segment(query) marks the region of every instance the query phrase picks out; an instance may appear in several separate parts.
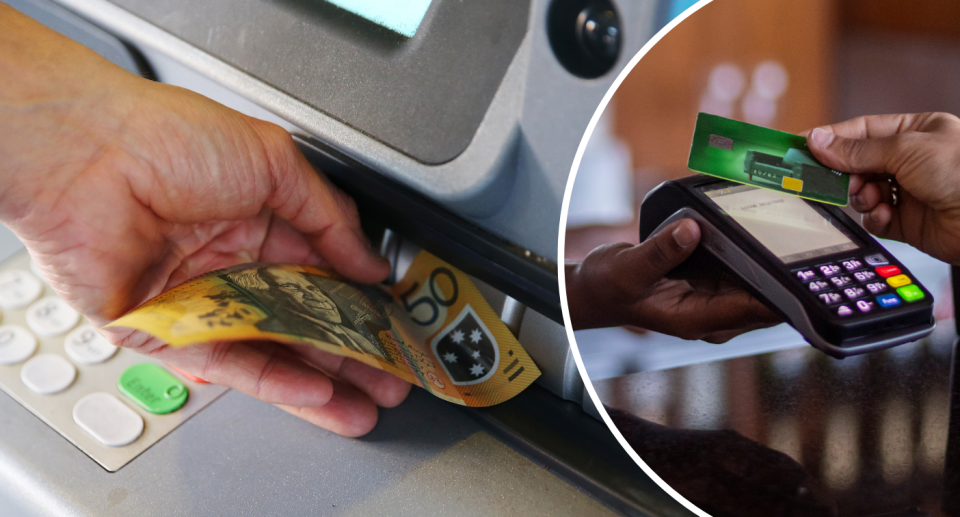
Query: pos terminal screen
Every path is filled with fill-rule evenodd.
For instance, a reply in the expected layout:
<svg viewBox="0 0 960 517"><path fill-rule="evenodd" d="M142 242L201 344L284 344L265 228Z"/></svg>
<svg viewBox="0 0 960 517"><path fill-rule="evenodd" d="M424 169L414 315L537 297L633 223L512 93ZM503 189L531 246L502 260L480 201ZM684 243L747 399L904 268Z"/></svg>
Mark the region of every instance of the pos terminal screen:
<svg viewBox="0 0 960 517"><path fill-rule="evenodd" d="M858 244L845 232L836 226L828 216L801 198L749 185L735 185L719 186L711 185L700 188L701 192L785 264L859 248Z"/></svg>

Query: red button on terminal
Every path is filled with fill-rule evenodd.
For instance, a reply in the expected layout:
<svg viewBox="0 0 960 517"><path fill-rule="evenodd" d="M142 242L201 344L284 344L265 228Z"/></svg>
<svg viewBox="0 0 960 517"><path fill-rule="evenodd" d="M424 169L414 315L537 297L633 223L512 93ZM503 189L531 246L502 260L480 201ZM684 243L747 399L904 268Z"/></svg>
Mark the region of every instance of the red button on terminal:
<svg viewBox="0 0 960 517"><path fill-rule="evenodd" d="M876 272L881 276L885 278L888 277L895 276L901 274L901 270L896 266L882 266L876 268Z"/></svg>

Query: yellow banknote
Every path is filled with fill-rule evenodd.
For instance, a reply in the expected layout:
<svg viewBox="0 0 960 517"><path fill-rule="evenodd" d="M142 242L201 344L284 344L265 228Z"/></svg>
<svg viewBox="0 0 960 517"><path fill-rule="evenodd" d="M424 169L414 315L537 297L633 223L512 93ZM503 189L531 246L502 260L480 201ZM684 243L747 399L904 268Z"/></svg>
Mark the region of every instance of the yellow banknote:
<svg viewBox="0 0 960 517"><path fill-rule="evenodd" d="M154 298L107 326L141 329L175 347L211 341L250 340L270 340L292 344L306 344L386 370L446 400L467 406L483 407L506 401L530 385L541 374L535 364L482 296L468 276L424 250L419 252L401 280L388 288L349 283L333 273L308 266L285 264L247 264L217 271L198 277Z"/></svg>

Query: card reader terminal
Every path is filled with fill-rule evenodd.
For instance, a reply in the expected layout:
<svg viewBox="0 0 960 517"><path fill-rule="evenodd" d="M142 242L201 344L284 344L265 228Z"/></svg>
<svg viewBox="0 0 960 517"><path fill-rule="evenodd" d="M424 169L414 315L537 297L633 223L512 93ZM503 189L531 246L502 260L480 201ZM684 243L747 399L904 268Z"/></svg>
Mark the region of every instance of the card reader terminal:
<svg viewBox="0 0 960 517"><path fill-rule="evenodd" d="M874 351L918 340L934 330L933 297L902 264L838 207L817 203L786 194L701 175L664 182L646 196L641 206L640 235L641 242L676 220L687 218L697 221L701 230L701 242L691 257L667 275L672 278L694 279L720 275L732 279L780 315L813 346L832 356L840 358Z"/></svg>

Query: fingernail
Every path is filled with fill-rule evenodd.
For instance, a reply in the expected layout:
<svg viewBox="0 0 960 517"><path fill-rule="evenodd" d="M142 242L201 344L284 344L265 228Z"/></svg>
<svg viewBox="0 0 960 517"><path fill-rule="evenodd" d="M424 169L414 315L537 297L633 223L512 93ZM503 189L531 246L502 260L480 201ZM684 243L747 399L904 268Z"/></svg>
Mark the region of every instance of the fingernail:
<svg viewBox="0 0 960 517"><path fill-rule="evenodd" d="M690 224L681 224L673 231L672 236L679 247L685 248L694 243L697 239L697 232L692 229Z"/></svg>
<svg viewBox="0 0 960 517"><path fill-rule="evenodd" d="M862 199L860 194L855 194L850 197L852 203L855 204L861 205L862 203Z"/></svg>
<svg viewBox="0 0 960 517"><path fill-rule="evenodd" d="M835 135L831 132L824 130L820 128L816 128L811 132L810 138L811 142L816 146L821 148L825 148L829 146L832 142Z"/></svg>

